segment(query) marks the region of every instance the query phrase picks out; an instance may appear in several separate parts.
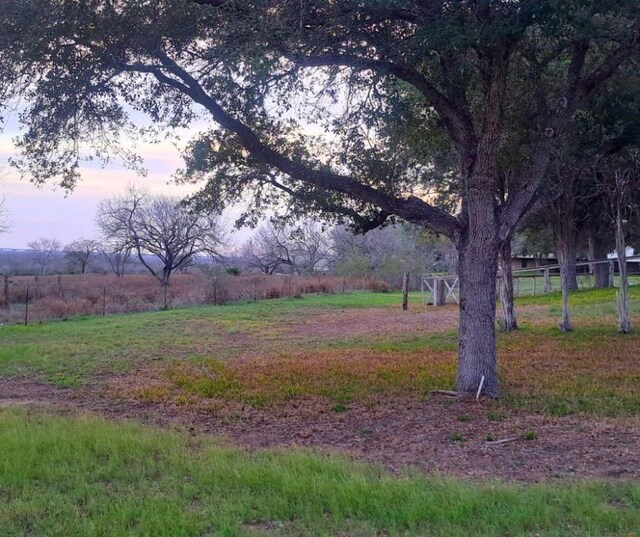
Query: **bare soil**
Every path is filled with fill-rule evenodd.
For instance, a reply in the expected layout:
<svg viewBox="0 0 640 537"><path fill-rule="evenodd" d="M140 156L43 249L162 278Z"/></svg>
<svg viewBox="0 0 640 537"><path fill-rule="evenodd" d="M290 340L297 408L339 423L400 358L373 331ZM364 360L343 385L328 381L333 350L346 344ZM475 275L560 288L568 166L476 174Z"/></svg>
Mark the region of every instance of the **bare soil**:
<svg viewBox="0 0 640 537"><path fill-rule="evenodd" d="M353 338L365 336L382 337L401 333L421 335L425 333L440 332L457 328L458 318L458 310L456 305L449 305L437 308L430 308L426 310L422 305L412 304L408 312L404 312L399 308L371 308L338 310L322 314L299 317L287 323L287 327L283 334L284 339L291 339L303 334L305 340L320 338L333 338L343 336Z"/></svg>
<svg viewBox="0 0 640 537"><path fill-rule="evenodd" d="M452 399L435 395L423 401L400 397L380 400L374 405L350 404L344 412L336 412L326 400L310 398L267 409L256 409L235 404L218 405L180 406L173 403L149 404L127 399L113 399L104 385L62 390L27 379L0 378L0 408L18 405L64 413L89 412L111 419L129 419L155 426L178 426L192 433L222 436L234 444L252 450L267 448L305 447L336 452L345 452L364 460L381 464L393 472L413 471L431 475L443 475L482 480L497 478L510 481L534 482L585 478L640 479L640 421L636 418L623 420L576 416L554 418L528 413L497 410L493 402ZM486 443L500 439L512 440L503 444Z"/></svg>

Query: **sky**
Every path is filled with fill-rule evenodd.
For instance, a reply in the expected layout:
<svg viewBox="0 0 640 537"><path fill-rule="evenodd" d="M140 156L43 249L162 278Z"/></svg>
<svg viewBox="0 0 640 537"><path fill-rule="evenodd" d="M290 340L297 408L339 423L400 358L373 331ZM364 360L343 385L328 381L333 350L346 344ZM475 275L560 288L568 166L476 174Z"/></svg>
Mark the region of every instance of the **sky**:
<svg viewBox="0 0 640 537"><path fill-rule="evenodd" d="M85 166L81 171L82 179L73 192L69 193L52 185L36 186L27 179L21 179L16 171L8 165L7 159L16 153L12 140L17 131L10 126L0 136L0 191L4 198L6 211L11 221L11 227L8 232L0 235L0 248L25 249L30 241L42 237L58 239L63 245L79 238L99 238L99 232L95 225L96 208L101 199L123 193L130 183L145 188L154 193L161 193L184 197L198 189L196 185L176 185L172 180L172 175L182 164L179 149L169 141L139 146L138 153L143 157L147 175L143 176L116 163L106 168ZM232 234L231 242L241 242L251 233L247 230ZM233 230L233 214L224 214L223 219L226 229Z"/></svg>

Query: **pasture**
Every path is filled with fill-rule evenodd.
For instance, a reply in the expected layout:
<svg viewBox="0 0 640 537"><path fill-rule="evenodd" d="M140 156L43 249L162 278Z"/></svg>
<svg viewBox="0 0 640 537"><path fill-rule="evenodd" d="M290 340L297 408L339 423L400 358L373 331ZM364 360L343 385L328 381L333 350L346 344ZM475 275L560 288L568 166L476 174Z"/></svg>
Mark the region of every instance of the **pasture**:
<svg viewBox="0 0 640 537"><path fill-rule="evenodd" d="M359 292L99 317L78 317L62 321L0 328L0 512L0 526L7 535L465 535L634 535L640 525L640 389L640 335L617 333L613 290L582 290L570 295L575 331L564 335L557 330L561 298L556 294L518 298L519 332L498 335L503 397L499 401L451 399L431 392L452 387L455 373L457 309L453 306L423 308L418 292L411 296L409 312L400 310L400 294ZM632 319L640 324L639 288L631 287Z"/></svg>

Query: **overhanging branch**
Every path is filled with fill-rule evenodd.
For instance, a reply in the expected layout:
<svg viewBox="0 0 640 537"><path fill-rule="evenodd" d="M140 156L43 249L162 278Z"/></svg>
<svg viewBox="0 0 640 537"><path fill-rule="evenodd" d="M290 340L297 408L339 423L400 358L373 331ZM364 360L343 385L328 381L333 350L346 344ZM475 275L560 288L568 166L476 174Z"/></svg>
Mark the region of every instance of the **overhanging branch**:
<svg viewBox="0 0 640 537"><path fill-rule="evenodd" d="M410 222L418 222L452 239L457 225L456 219L444 211L414 196L410 196L406 198L394 197L368 185L362 183L349 176L321 170L317 170L299 162L294 161L265 144L250 127L230 114L213 98L208 94L192 76L162 51L155 51L163 67L141 66L140 72L150 73L160 82L168 85L187 95L195 102L203 106L220 126L235 134L245 149L256 159L267 164L292 177L326 190L342 193L350 197L376 206L390 215L396 215ZM166 71L172 76L167 76Z"/></svg>

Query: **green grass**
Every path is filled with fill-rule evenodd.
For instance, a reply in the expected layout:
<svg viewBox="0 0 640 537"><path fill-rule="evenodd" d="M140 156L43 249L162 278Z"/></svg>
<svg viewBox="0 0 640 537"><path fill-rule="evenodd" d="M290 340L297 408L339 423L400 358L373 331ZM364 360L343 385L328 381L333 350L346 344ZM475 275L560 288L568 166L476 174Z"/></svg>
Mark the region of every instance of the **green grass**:
<svg viewBox="0 0 640 537"><path fill-rule="evenodd" d="M31 535L45 536L254 536L285 535L308 536L484 536L502 535L521 536L570 536L635 535L640 525L640 486L636 483L598 483L538 485L470 484L449 479L389 476L380 469L340 458L300 451L248 453L220 446L208 439L84 417L73 419L7 409L0 411L0 533L4 537Z"/></svg>
<svg viewBox="0 0 640 537"><path fill-rule="evenodd" d="M534 286L534 278L524 276L524 273L520 273L520 278L517 273L514 276L514 290L518 296L524 297L536 293L536 296L544 296L544 276L542 272L538 271L532 271L531 273L536 275ZM577 274L577 281L579 290L587 290L592 289L594 282L594 277L587 274ZM552 292L557 293L561 290L561 280L559 275L551 275L550 280ZM630 286L635 286L640 285L640 276L630 276L629 279ZM615 285L619 286L619 278L617 275L614 280Z"/></svg>
<svg viewBox="0 0 640 537"><path fill-rule="evenodd" d="M349 336L348 326L341 335L305 337L303 329L296 333L298 320L333 311L377 307L383 317L387 306L400 307L400 293L350 293L196 308L98 318L84 318L33 325L0 328L0 375L27 375L63 386L77 386L105 373L123 372L143 364L156 373L159 384L131 384L131 392L122 395L152 403L178 398L188 403L200 398L262 406L308 396L321 396L338 405L402 394L422 397L433 389L453 387L455 373L457 334L452 329L430 334L413 331L391 335ZM556 327L560 297L556 294L518 299L518 306L541 306L523 315L522 329L512 334L499 334L498 347L504 406L558 415L582 412L607 416L639 415L640 409L640 367L635 357L640 346L640 332L626 335L617 334L613 301L615 289L578 291L570 295L576 330L564 335ZM640 287L632 287L632 313L640 315ZM428 310L437 316L437 307Z"/></svg>
<svg viewBox="0 0 640 537"><path fill-rule="evenodd" d="M401 304L400 293L374 293L359 292L336 295L306 296L300 299L279 299L221 306L211 306L136 314L116 315L105 317L83 317L26 326L0 326L0 375L37 374L40 379L63 386L74 386L84 382L93 375L103 372L125 371L137 364L157 360L183 359L200 355L223 359L248 349L255 348L254 338L278 340L278 325L293 316L310 314L333 309L383 307ZM226 337L231 334L245 334L251 337L246 343L229 344Z"/></svg>
<svg viewBox="0 0 640 537"><path fill-rule="evenodd" d="M615 312L615 299L618 288L607 288L605 289L580 289L569 292L569 300L570 308L585 306L592 306L595 304L608 304L607 312ZM553 292L546 294L540 294L528 296L521 296L516 298L516 305L548 305L556 308L555 311L560 311L561 305L561 293L556 286ZM640 299L640 283L629 287L629 295L632 307L638 307L634 302Z"/></svg>

